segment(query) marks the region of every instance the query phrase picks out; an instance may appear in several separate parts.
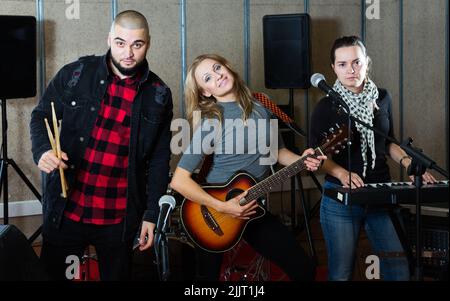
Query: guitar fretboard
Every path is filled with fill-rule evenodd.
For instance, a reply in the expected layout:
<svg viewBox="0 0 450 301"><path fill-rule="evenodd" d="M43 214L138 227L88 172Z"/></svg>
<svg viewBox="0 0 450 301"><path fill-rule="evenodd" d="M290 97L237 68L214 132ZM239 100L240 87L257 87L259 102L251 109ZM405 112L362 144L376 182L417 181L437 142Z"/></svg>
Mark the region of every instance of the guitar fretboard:
<svg viewBox="0 0 450 301"><path fill-rule="evenodd" d="M271 176L258 183L249 189L247 194L245 198L241 199L240 205L245 205L251 201L257 199L262 196L274 189L278 184L306 169L306 164L303 162L309 157L316 157L324 154L323 153L320 148L316 148L314 155L308 155L304 156L297 161L288 166L283 168Z"/></svg>

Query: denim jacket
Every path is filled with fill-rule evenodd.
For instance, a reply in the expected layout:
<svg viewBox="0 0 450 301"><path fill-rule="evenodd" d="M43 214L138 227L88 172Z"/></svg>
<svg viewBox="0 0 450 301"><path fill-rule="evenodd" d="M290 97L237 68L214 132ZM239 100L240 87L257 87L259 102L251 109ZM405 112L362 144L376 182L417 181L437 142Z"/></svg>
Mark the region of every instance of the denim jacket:
<svg viewBox="0 0 450 301"><path fill-rule="evenodd" d="M149 70L147 62L145 60L145 71L140 81L137 94L132 106L129 154L127 201L124 233L125 237L133 236L143 220L156 223L159 212L158 200L166 192L169 179L170 143L171 136L170 123L173 116L173 107L171 91L158 76ZM107 64L110 52L103 56L86 56L63 67L52 80L32 113L30 125L33 159L37 164L43 153L51 149L44 121L45 117L52 125L51 102L54 102L57 118L61 120L60 139L61 150L67 153L69 160L65 163L70 167L64 171L69 188L68 195L74 183L79 165L86 149L87 143L97 117L111 77ZM49 226L59 227L66 203L62 195L59 171L55 170L45 178L43 198L44 235Z"/></svg>

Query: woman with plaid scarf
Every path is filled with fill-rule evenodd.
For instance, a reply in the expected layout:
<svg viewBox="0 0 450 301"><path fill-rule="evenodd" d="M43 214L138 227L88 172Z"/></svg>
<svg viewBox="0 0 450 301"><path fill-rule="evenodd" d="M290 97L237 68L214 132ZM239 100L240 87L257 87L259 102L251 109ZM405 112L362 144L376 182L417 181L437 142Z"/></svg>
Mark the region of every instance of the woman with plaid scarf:
<svg viewBox="0 0 450 301"><path fill-rule="evenodd" d="M344 205L324 195L321 202L320 219L328 254L329 280L351 280L360 228L363 225L373 250L380 260L380 275L385 280L409 280L408 262L390 216L388 208L377 206ZM336 39L331 50L331 66L337 78L333 88L341 97L348 106L351 115L373 126L387 135L393 137L392 101L388 91L377 87L368 75L371 62L363 43L357 36L349 36ZM347 150L335 155L324 162L322 169L326 174L323 188L328 189L340 186L355 188L361 187L368 183L390 182L391 178L386 156L406 168L411 164L411 160L399 146L388 141L361 125L352 122L353 139L350 147L351 157L348 163ZM310 142L313 147L319 144L323 133L335 125L347 123L347 114L338 114L333 108L329 98L325 97L317 105L311 117ZM423 176L424 182L435 182L434 177L427 172Z"/></svg>

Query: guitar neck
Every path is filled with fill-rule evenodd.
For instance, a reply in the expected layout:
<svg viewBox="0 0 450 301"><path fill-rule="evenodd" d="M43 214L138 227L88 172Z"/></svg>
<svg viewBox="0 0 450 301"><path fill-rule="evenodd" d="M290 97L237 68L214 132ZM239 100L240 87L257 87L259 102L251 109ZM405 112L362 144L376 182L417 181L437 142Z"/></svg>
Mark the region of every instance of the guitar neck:
<svg viewBox="0 0 450 301"><path fill-rule="evenodd" d="M258 183L249 189L247 194L245 198L241 199L240 205L245 205L251 201L257 199L262 196L271 191L277 186L281 183L302 171L306 169L306 164L303 162L309 157L316 157L324 154L318 146L315 150L314 155L307 155L302 157L298 160L290 165L283 168L274 174L268 177L262 181Z"/></svg>

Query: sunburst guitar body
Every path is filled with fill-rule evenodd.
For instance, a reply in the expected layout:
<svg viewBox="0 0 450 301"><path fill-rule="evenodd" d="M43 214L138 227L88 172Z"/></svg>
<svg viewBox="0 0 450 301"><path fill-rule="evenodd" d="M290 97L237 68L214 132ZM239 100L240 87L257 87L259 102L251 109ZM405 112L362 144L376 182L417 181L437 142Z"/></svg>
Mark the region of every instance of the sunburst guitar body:
<svg viewBox="0 0 450 301"><path fill-rule="evenodd" d="M265 209L260 205L252 216L247 220L238 219L226 214L221 213L211 208L186 199L184 199L181 209L182 222L186 231L192 240L199 246L211 252L222 252L230 249L239 242L247 224L253 220L262 217L265 213ZM256 185L256 181L249 175L245 173L237 173L228 183L218 186L203 186L202 188L209 194L215 198L224 202L229 200Z"/></svg>

